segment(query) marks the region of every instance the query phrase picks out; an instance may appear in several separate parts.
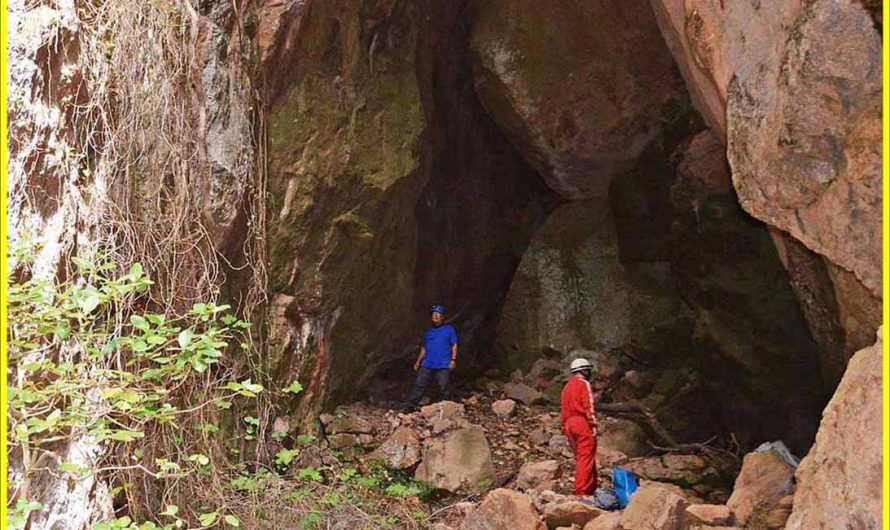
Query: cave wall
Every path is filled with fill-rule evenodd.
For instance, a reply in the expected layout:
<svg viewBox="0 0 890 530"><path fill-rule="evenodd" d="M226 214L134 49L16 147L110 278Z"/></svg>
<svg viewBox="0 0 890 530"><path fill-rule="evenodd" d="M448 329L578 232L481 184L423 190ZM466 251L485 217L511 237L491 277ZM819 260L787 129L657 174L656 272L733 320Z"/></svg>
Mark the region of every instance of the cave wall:
<svg viewBox="0 0 890 530"><path fill-rule="evenodd" d="M742 206L753 216L786 233L826 261L836 300L870 297L855 310L856 316L841 320L849 343L842 346L845 358L869 343L879 322L881 271L880 39L874 3L839 0L719 3L709 0L652 0L652 6L664 37L679 66L694 103L714 132L725 140L735 188ZM798 286L817 280L810 265L797 268L790 262L789 272ZM800 292L824 291L825 284L814 283Z"/></svg>
<svg viewBox="0 0 890 530"><path fill-rule="evenodd" d="M292 46L291 68L274 73L267 86L282 87L267 110L269 287L271 302L268 364L281 382L298 377L306 389L295 416L310 420L321 405L354 398L374 374L390 374L372 387L396 384L410 377L410 362L428 318L427 307L436 301L446 304L465 345L461 366L472 368L490 343L490 327L529 238L551 207L555 197L513 149L476 101L466 49L470 12L466 3L368 2L308 2L300 9L300 32Z"/></svg>

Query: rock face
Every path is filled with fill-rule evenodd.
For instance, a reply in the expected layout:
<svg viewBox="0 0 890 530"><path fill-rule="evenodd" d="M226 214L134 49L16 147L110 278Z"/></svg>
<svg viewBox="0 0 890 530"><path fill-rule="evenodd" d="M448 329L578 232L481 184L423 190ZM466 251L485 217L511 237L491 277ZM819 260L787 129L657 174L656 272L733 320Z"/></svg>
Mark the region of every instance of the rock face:
<svg viewBox="0 0 890 530"><path fill-rule="evenodd" d="M478 507L468 514L461 525L461 530L545 530L546 526L541 520L530 497L516 491L504 489L496 489L489 493Z"/></svg>
<svg viewBox="0 0 890 530"><path fill-rule="evenodd" d="M547 460L545 461L535 462L523 465L519 470L516 480L517 487L524 490L533 489L539 490L552 489L559 472L559 463L555 460Z"/></svg>
<svg viewBox="0 0 890 530"><path fill-rule="evenodd" d="M504 391L510 399L529 405L542 402L545 400L545 396L537 390L523 383L507 383L504 387Z"/></svg>
<svg viewBox="0 0 890 530"><path fill-rule="evenodd" d="M558 527L572 527L577 524L580 528L606 512L590 504L583 503L575 500L566 500L561 502L554 502L546 504L543 509L543 517L549 529L554 529Z"/></svg>
<svg viewBox="0 0 890 530"><path fill-rule="evenodd" d="M491 338L487 324L496 316L505 287L533 230L543 221L553 196L487 117L467 80L471 75L467 46L469 30L462 2L447 3L337 0L333 2L310 1L297 8L266 11L262 35L276 43L259 54L272 64L290 67L268 69L267 86L274 90L265 113L268 135L267 225L270 296L288 303L269 341L268 368L282 380L300 379L305 385L295 415L305 424L326 401L342 401L373 377L380 376L371 388L385 390L405 381L418 338L429 321L426 310L433 301L443 303L454 316L463 349L460 368L470 368Z"/></svg>
<svg viewBox="0 0 890 530"><path fill-rule="evenodd" d="M147 5L138 10L125 3L103 6L61 2L12 0L8 5L9 36L8 91L9 140L7 238L11 249L25 239L39 245L27 275L37 281L73 280L76 272L69 258L99 252L124 268L139 260L170 308L190 307L196 295L207 301L219 294L223 280L215 273L228 268L217 259L239 245L239 208L245 200L255 158L251 128L253 91L245 63L247 41L234 37L242 31L230 4L209 2L196 6L174 28L165 6ZM29 528L86 528L113 516L110 487L93 473L73 483L53 471L31 476L29 500L43 504L28 520ZM91 468L106 456L104 448L75 435L52 450L61 460ZM11 274L23 273L15 257L5 256ZM17 481L22 465L11 458L10 479ZM131 501L160 502L135 491ZM170 65L186 55L190 59L174 68ZM9 375L21 385L26 374Z"/></svg>
<svg viewBox="0 0 890 530"><path fill-rule="evenodd" d="M790 28L788 42L782 56L768 59L761 64L771 73L738 70L727 101L729 157L740 202L752 215L784 230L836 264L852 272L876 296L880 296L881 276L880 256L881 162L879 143L881 135L879 96L881 90L880 39L868 14L857 5L841 0L806 2Z"/></svg>
<svg viewBox="0 0 890 530"><path fill-rule="evenodd" d="M387 462L390 467L401 469L408 469L420 460L420 442L416 431L408 427L402 426L394 431L392 435L376 450L368 457L381 459Z"/></svg>
<svg viewBox="0 0 890 530"><path fill-rule="evenodd" d="M745 456L741 470L736 480L732 495L728 501L727 505L741 525L745 524L756 510L768 509L793 490L793 484L794 468L777 453L773 451L749 453Z"/></svg>
<svg viewBox="0 0 890 530"><path fill-rule="evenodd" d="M527 159L546 179L550 186L564 196L574 199L604 196L611 178L631 166L646 145L660 130L661 113L679 93L680 82L661 38L650 8L645 0L588 3L580 2L561 3L557 9L544 9L532 0L515 1L495 0L484 3L472 34L476 88L485 107Z"/></svg>
<svg viewBox="0 0 890 530"><path fill-rule="evenodd" d="M490 484L494 474L490 448L482 428L476 425L448 432L441 436L426 440L422 448L422 460L416 471L416 478L434 487L454 492L474 492Z"/></svg>
<svg viewBox="0 0 890 530"><path fill-rule="evenodd" d="M566 354L578 348L606 351L618 348L634 340L644 344L656 342L654 337L683 317L680 300L665 282L660 285L658 266L629 267L619 260L619 241L613 213L605 201L583 201L563 205L553 212L527 249L512 282L499 325L497 349L508 365L526 368L545 351L554 350Z"/></svg>
<svg viewBox="0 0 890 530"><path fill-rule="evenodd" d="M689 524L701 524L715 526L727 526L733 523L734 518L730 508L724 505L702 504L695 504L687 507L685 511L685 521Z"/></svg>
<svg viewBox="0 0 890 530"><path fill-rule="evenodd" d="M880 173L879 124L880 56L879 35L870 16L857 1L835 0L802 3L792 0L763 3L737 2L718 5L708 0L651 0L660 28L681 70L693 100L713 131L727 142L727 153L733 168L733 181L742 205L752 215L788 233L830 261L830 265L853 273L862 286L854 288L849 281L835 285L839 298L849 298L849 291L869 290L873 298L880 298L879 228L880 224ZM875 330L880 319L874 314L867 326Z"/></svg>
<svg viewBox="0 0 890 530"><path fill-rule="evenodd" d="M786 526L787 530L801 530L813 528L880 528L882 523L880 483L882 471L881 419L882 383L882 338L879 330L877 343L857 353L850 362L846 372L833 398L826 408L814 446L801 463L796 474L797 488L794 498L793 511Z"/></svg>
<svg viewBox="0 0 890 530"><path fill-rule="evenodd" d="M643 486L631 496L630 502L621 517L621 528L628 530L680 530L684 523L684 511L688 505L687 501L665 489L651 486Z"/></svg>

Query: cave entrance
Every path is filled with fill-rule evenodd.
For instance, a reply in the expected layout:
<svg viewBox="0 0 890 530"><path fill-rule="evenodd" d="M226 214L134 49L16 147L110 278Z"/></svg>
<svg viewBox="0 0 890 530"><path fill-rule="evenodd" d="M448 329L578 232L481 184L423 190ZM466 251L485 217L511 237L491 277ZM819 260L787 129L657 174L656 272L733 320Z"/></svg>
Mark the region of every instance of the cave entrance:
<svg viewBox="0 0 890 530"><path fill-rule="evenodd" d="M267 117L270 318L268 363L277 380L300 380L306 389L294 415L312 421L320 409L364 397L391 403L405 399L413 377L411 367L433 303L444 304L461 337L461 359L454 381L464 389L483 389L514 377L555 398L568 360L583 355L597 362L602 402L643 402L679 440L732 439L746 450L763 441L784 439L797 455L807 452L823 406L837 382L850 349L839 322L843 304L834 298L833 273L822 260L786 236L749 217L740 207L731 180L723 138L704 123L664 41L649 1L566 3L546 12L531 0L513 2L464 0L455 2L321 3L302 14L300 35L286 51L293 66L273 81ZM788 276L791 269L807 271L804 278Z"/></svg>
<svg viewBox="0 0 890 530"><path fill-rule="evenodd" d="M461 364L453 380L459 391L484 390L512 378L537 388L551 399L558 399L568 360L583 355L598 365L597 385L604 401L644 403L680 441L731 440L747 450L764 441L782 439L801 456L810 448L829 389L823 380L817 348L768 228L743 212L734 193L722 140L709 131L693 106L646 3L623 8L637 15L608 35L576 24L597 13L565 13L545 20L467 2L437 17L434 43L424 48L432 82L423 102L431 134L426 160L429 179L415 207L417 247L411 329L401 347L381 363L367 388L373 399L393 403L405 399L412 377L410 369L431 302L445 303L461 336ZM540 97L521 102L508 74L522 76L521 68L538 68ZM534 63L543 46L562 46L584 37L602 50L562 50L577 56L547 58L555 65ZM602 66L602 51L619 53L643 39L651 49L646 60ZM564 69L573 68L590 80L608 74L612 92L585 93ZM541 37L529 43L498 23L503 17L538 26ZM631 102L615 103L614 91L650 86L657 80L665 86L648 95L632 94ZM603 125L603 108L623 104L626 123ZM490 62L508 46L516 46L512 73ZM581 96L607 101L587 104ZM553 84L554 67L563 85ZM529 111L520 104L541 106Z"/></svg>

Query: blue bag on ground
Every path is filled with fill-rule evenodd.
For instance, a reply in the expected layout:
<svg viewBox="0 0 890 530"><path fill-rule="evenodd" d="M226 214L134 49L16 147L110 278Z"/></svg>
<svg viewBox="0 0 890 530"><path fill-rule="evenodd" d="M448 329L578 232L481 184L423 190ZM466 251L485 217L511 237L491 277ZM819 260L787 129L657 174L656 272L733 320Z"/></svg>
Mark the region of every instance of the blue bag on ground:
<svg viewBox="0 0 890 530"><path fill-rule="evenodd" d="M598 508L611 511L619 509L620 505L618 498L612 488L597 488L594 494L594 505Z"/></svg>
<svg viewBox="0 0 890 530"><path fill-rule="evenodd" d="M637 478L633 473L619 467L615 467L612 471L612 483L620 508L625 508L629 502L631 495L637 490L639 486Z"/></svg>

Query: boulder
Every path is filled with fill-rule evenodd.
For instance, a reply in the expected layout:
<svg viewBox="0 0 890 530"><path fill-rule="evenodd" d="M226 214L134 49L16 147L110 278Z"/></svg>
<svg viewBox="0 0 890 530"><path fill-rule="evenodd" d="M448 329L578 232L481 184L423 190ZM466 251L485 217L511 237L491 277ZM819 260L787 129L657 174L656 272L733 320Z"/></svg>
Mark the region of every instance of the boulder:
<svg viewBox="0 0 890 530"><path fill-rule="evenodd" d="M767 530L781 530L785 528L793 508L793 495L788 495L779 500L766 514L764 522Z"/></svg>
<svg viewBox="0 0 890 530"><path fill-rule="evenodd" d="M583 528L583 530L622 530L620 525L622 514L619 512L609 512L600 515L586 524Z"/></svg>
<svg viewBox="0 0 890 530"><path fill-rule="evenodd" d="M550 439L550 435L543 429L539 428L534 430L530 433L528 438L531 443L535 445L544 445L548 443Z"/></svg>
<svg viewBox="0 0 890 530"><path fill-rule="evenodd" d="M812 528L880 528L882 523L881 481L882 477L882 330L879 329L876 344L856 353L850 361L840 384L825 410L815 442L809 453L802 461L796 473L797 489L794 496L793 510L786 526L787 530L808 530Z"/></svg>
<svg viewBox="0 0 890 530"><path fill-rule="evenodd" d="M434 421L438 419L455 420L464 416L465 412L465 408L463 404L450 401L441 401L422 407L420 411L423 417L428 421Z"/></svg>
<svg viewBox="0 0 890 530"><path fill-rule="evenodd" d="M345 413L335 415L321 415L320 419L325 426L325 432L329 434L351 433L356 434L372 434L376 431L372 422L364 417L360 415Z"/></svg>
<svg viewBox="0 0 890 530"><path fill-rule="evenodd" d="M358 438L355 434L349 433L339 433L327 437L330 448L339 450L358 445Z"/></svg>
<svg viewBox="0 0 890 530"><path fill-rule="evenodd" d="M565 435L559 433L553 435L548 442L548 447L551 452L556 455L560 455L567 458L573 458L574 454Z"/></svg>
<svg viewBox="0 0 890 530"><path fill-rule="evenodd" d="M603 468L607 468L616 465L624 465L628 459L627 455L620 451L615 450L605 445L598 442L596 453L597 465Z"/></svg>
<svg viewBox="0 0 890 530"><path fill-rule="evenodd" d="M671 483L679 485L685 488L700 484L713 483L719 479L719 472L699 455L686 455L669 454L665 455L634 459L623 466L643 478L654 481Z"/></svg>
<svg viewBox="0 0 890 530"><path fill-rule="evenodd" d="M437 418L432 422L431 431L433 435L439 434L446 431L451 429L455 426L455 422L449 419L443 418Z"/></svg>
<svg viewBox="0 0 890 530"><path fill-rule="evenodd" d="M485 2L475 23L471 40L477 95L487 111L553 189L571 200L606 195L610 179L628 168L662 127L663 106L680 94L682 87L647 0L626 0L619 2L565 2L555 9L543 9L536 0L497 0Z"/></svg>
<svg viewBox="0 0 890 530"><path fill-rule="evenodd" d="M626 530L680 530L684 523L684 512L689 503L683 498L663 488L644 485L637 490L631 497L630 502L621 517L621 527Z"/></svg>
<svg viewBox="0 0 890 530"><path fill-rule="evenodd" d="M510 417L515 413L516 409L516 402L512 399L505 399L493 402L491 407L493 412L498 416L502 418L506 418Z"/></svg>
<svg viewBox="0 0 890 530"><path fill-rule="evenodd" d="M777 452L771 451L749 453L744 458L741 470L735 482L733 492L726 504L735 515L738 523L744 526L756 509L773 506L780 499L793 491L793 484L794 468Z"/></svg>
<svg viewBox="0 0 890 530"><path fill-rule="evenodd" d="M687 507L685 511L685 519L687 523L694 524L717 525L728 525L733 523L733 515L730 509L726 505L703 504L694 504Z"/></svg>
<svg viewBox="0 0 890 530"><path fill-rule="evenodd" d="M588 504L575 500L564 500L566 501L548 503L543 506L542 514L547 527L551 530L561 526L565 526L578 525L583 527L590 521L607 512L596 507L592 503Z"/></svg>
<svg viewBox="0 0 890 530"><path fill-rule="evenodd" d="M646 480L641 480L639 485L664 489L673 494L681 497L688 501L691 504L702 504L706 502L697 496L694 490L681 488L680 486L670 483Z"/></svg>
<svg viewBox="0 0 890 530"><path fill-rule="evenodd" d="M405 426L397 428L381 445L381 446L369 455L369 458L383 460L392 468L403 469L409 468L418 462L420 458L420 441L417 432L410 428Z"/></svg>
<svg viewBox="0 0 890 530"><path fill-rule="evenodd" d="M545 526L529 496L515 491L501 488L491 491L477 508L468 514L461 525L461 530L545 530Z"/></svg>
<svg viewBox="0 0 890 530"><path fill-rule="evenodd" d="M881 37L868 13L853 1L819 0L800 3L788 1L776 2L795 15L779 33L762 45L768 53L750 53L761 46L736 46L744 60L731 78L726 101L728 155L739 202L751 215L785 231L838 266L853 272L874 297L881 297L881 97ZM770 21L773 28L782 22Z"/></svg>
<svg viewBox="0 0 890 530"><path fill-rule="evenodd" d="M643 429L635 422L625 419L603 418L598 426L598 433L597 442L613 450L619 451L630 457L638 457L646 455L651 451L651 447L646 443L648 437Z"/></svg>
<svg viewBox="0 0 890 530"><path fill-rule="evenodd" d="M504 391L510 399L521 402L527 405L530 405L543 402L546 400L544 394L537 390L523 383L508 383L504 385Z"/></svg>
<svg viewBox="0 0 890 530"><path fill-rule="evenodd" d="M415 473L417 479L433 487L453 492L468 492L477 491L489 485L494 476L494 471L489 444L484 435L484 431L481 426L474 425L447 432L443 435L425 440L422 449L422 460Z"/></svg>
<svg viewBox="0 0 890 530"><path fill-rule="evenodd" d="M555 485L555 481L559 473L559 463L555 460L546 460L523 465L519 470L516 482L517 487L524 490L533 489L541 490L552 489Z"/></svg>

